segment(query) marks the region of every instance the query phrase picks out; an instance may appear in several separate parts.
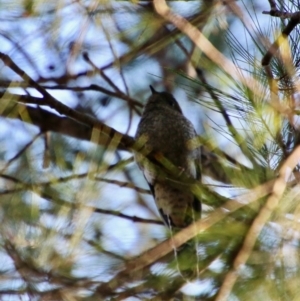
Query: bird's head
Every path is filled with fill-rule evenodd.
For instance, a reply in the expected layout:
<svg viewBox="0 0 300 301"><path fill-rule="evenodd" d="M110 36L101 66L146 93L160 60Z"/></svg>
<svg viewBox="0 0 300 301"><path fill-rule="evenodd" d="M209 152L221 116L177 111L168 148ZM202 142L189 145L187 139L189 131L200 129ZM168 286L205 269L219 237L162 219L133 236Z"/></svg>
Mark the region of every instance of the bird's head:
<svg viewBox="0 0 300 301"><path fill-rule="evenodd" d="M157 92L150 84L150 87L152 94L149 98L145 108L145 110L160 109L158 108L165 109L170 110L170 109L178 112L182 114L181 108L173 96L173 95L167 92Z"/></svg>

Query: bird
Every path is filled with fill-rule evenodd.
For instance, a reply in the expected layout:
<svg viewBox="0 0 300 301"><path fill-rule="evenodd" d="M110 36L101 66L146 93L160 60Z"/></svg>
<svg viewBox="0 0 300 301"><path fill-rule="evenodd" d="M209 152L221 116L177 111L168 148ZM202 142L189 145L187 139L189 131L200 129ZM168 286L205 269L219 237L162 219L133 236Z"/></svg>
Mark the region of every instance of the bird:
<svg viewBox="0 0 300 301"><path fill-rule="evenodd" d="M135 160L142 171L153 195L157 207L166 225L170 228L183 228L200 218L201 212L201 200L196 198L181 178L182 173L186 178L194 180L201 180L201 148L198 146L193 148L189 147L191 141L197 138L197 134L193 125L183 114L179 105L173 95L167 92L157 92L151 85L150 87L152 93L145 105L135 136L136 141L142 145L144 151L134 153Z"/></svg>

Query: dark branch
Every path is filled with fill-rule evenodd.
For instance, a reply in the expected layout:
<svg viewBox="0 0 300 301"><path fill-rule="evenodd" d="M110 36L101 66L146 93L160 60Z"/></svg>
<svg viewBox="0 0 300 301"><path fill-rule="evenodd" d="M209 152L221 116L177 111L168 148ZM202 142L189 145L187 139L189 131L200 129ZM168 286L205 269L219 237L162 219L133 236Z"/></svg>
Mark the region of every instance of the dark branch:
<svg viewBox="0 0 300 301"><path fill-rule="evenodd" d="M292 13L283 12L276 9L276 6L274 1L269 1L271 6L271 10L268 12L264 11L263 13L265 14L269 14L272 16L283 18L291 18L286 26L282 31L282 36L287 37L290 35L293 30L300 22L300 12ZM261 62L262 66L267 66L269 65L271 60L276 53L280 46L280 37L276 39L276 40L271 46L267 52L263 57ZM268 77L271 77L270 70L265 71L267 72Z"/></svg>
<svg viewBox="0 0 300 301"><path fill-rule="evenodd" d="M119 144L125 149L131 148L134 143L134 139L128 135L124 135L121 133L93 118L91 116L82 114L65 105L57 100L45 89L41 86L35 81L27 74L14 63L8 55L0 53L0 59L9 67L14 71L26 82L27 82L43 95L40 105L46 105L55 110L59 113L75 120L81 122L89 127L94 128L99 130L101 134L100 136L104 135L109 140L116 139L120 141Z"/></svg>

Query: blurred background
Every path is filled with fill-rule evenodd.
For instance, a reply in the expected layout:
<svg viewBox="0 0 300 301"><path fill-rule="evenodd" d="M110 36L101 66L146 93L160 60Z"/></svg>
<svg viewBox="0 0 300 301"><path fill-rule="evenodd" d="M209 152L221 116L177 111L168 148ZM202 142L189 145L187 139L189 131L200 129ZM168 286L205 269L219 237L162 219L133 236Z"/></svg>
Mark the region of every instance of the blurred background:
<svg viewBox="0 0 300 301"><path fill-rule="evenodd" d="M127 262L159 244L170 236L158 213L146 182L134 161L130 147L123 147L113 140L105 139L91 126L52 106L26 77L18 75L15 66L0 62L0 221L0 300L228 300L299 300L299 216L297 176L297 166L292 166L293 174L285 191L278 198L267 219L263 213L273 192L272 187L250 200L246 198L245 204L234 212L223 210L227 215L197 236L199 246L196 260L183 252L180 256L154 262L135 273L119 276ZM187 118L192 121L205 148L203 155L203 218L207 218L228 201L255 190L260 185L277 179L280 169L298 143L299 36L298 19L291 15L300 11L299 1L242 0L238 1L166 1L171 10L193 24L226 59L222 64L212 60L181 30L157 13L153 1L99 1L1 0L0 5L0 51L5 54L59 102L124 134L133 137L144 105L150 94L149 84L159 91L168 91L174 95ZM226 295L224 290L232 271L238 275ZM238 260L246 249L250 252L241 266ZM228 61L236 68L231 73L224 67ZM184 263L184 273L177 269L179 260ZM253 245L247 249L245 243L252 239ZM262 66L262 58L270 68ZM259 222L259 230L253 228Z"/></svg>

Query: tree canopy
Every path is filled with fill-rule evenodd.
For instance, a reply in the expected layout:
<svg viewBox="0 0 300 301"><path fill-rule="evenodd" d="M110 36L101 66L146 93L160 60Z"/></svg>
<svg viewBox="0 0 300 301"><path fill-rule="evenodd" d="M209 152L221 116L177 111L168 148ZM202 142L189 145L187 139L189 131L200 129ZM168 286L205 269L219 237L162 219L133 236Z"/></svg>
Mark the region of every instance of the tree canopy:
<svg viewBox="0 0 300 301"><path fill-rule="evenodd" d="M298 300L300 227L299 222L299 162L300 158L299 135L299 42L300 4L294 0L273 0L129 1L5 0L0 3L1 30L0 75L0 111L0 221L0 295L3 300L217 300ZM169 230L161 220L146 182L133 159L133 152L143 153L143 141L135 141L134 134L144 105L150 94L149 84L158 90L171 92L179 103L186 117L192 121L199 135L190 147L202 147L202 182L180 178L203 203L203 217L180 231Z"/></svg>

